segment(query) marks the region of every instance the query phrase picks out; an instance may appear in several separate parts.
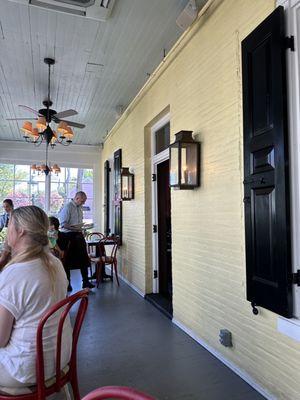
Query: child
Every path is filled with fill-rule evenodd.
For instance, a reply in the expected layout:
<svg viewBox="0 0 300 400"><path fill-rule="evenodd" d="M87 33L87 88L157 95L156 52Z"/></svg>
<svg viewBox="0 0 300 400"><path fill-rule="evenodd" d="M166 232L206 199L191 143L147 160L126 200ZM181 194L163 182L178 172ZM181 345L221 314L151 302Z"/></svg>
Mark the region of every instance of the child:
<svg viewBox="0 0 300 400"><path fill-rule="evenodd" d="M59 220L55 217L51 216L50 218L49 216L49 229L48 233L49 245L51 252L57 257L61 259L63 258L64 253L60 248L57 243L57 242L59 235Z"/></svg>

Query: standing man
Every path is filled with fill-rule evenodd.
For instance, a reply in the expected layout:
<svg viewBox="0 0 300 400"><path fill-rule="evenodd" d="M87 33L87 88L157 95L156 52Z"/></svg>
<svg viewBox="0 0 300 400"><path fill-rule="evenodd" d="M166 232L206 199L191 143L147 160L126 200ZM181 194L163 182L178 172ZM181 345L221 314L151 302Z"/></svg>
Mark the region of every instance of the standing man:
<svg viewBox="0 0 300 400"><path fill-rule="evenodd" d="M3 205L4 213L0 218L0 233L3 229L3 228L8 226L8 221L9 223L10 216L14 208L13 203L14 202L10 199L6 199L3 201Z"/></svg>
<svg viewBox="0 0 300 400"><path fill-rule="evenodd" d="M82 279L82 288L92 288L95 286L88 281L88 269L90 266L90 260L87 252L86 243L81 228L83 224L83 214L82 207L87 198L86 193L80 191L75 194L74 199L67 203L59 213L59 218L62 235L62 240L59 241L58 245L61 249L66 251L66 258L64 262L64 265L69 282L68 291L72 291L70 276L70 266L76 266L78 265L81 271Z"/></svg>

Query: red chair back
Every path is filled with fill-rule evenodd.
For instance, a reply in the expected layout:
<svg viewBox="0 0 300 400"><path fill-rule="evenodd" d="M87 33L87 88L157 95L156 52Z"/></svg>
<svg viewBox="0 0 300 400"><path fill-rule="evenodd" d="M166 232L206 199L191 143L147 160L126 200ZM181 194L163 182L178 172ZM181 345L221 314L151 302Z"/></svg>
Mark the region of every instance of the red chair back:
<svg viewBox="0 0 300 400"><path fill-rule="evenodd" d="M55 382L53 386L55 392L59 392L69 379L77 378L77 365L76 358L78 338L87 308L88 304L88 298L89 290L85 289L70 296L54 305L42 318L38 324L36 344L37 346L36 374L37 382L37 391L39 399L44 399L45 395L49 388L46 388L45 383L44 361L43 348L43 329L47 321L57 312L63 308L59 321L57 332L56 363L55 371L56 370ZM73 329L72 342L72 349L68 373L61 375L61 351L63 327L67 316L70 310L77 301L80 301Z"/></svg>
<svg viewBox="0 0 300 400"><path fill-rule="evenodd" d="M110 398L121 400L155 400L154 398L146 394L132 388L119 386L108 386L99 388L91 392L85 396L82 400L97 400L112 399Z"/></svg>
<svg viewBox="0 0 300 400"><path fill-rule="evenodd" d="M106 242L112 243L111 252L110 257L115 259L116 255L119 245L119 240L117 238L113 237L108 237L104 239L103 238L102 242L104 246Z"/></svg>
<svg viewBox="0 0 300 400"><path fill-rule="evenodd" d="M88 234L86 238L88 240L93 240L98 241L99 239L99 241L103 239L104 237L105 239L105 235L100 232L92 232Z"/></svg>
<svg viewBox="0 0 300 400"><path fill-rule="evenodd" d="M60 391L62 387L69 383L72 385L74 400L80 400L77 377L77 365L76 358L77 342L88 304L88 299L89 289L85 289L57 303L46 312L39 322L37 330L36 345L36 388L30 393L15 395L4 395L0 394L0 400L44 400L47 396ZM43 349L43 329L47 321L59 310L62 310L59 321L57 331L57 336L56 363L55 368L56 374L54 378L54 382L46 387L45 382L44 360ZM61 354L62 336L64 323L69 312L73 305L80 301L73 329L72 340L72 348L71 357L68 366L68 371L62 374L61 367Z"/></svg>

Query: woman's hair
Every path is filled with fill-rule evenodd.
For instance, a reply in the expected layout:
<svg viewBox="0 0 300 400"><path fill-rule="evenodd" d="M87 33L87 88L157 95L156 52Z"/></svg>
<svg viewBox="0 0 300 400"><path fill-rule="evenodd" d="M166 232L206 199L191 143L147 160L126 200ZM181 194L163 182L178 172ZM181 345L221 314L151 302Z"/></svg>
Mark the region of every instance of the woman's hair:
<svg viewBox="0 0 300 400"><path fill-rule="evenodd" d="M11 208L15 207L13 205L13 201L11 199L7 198L8 199L4 199L3 202L4 203L8 204Z"/></svg>
<svg viewBox="0 0 300 400"><path fill-rule="evenodd" d="M59 229L60 222L59 222L58 218L54 217L55 216L50 216L49 219L49 225L53 225L56 231L60 230Z"/></svg>
<svg viewBox="0 0 300 400"><path fill-rule="evenodd" d="M53 290L55 289L55 275L56 271L55 266L55 257L50 253L48 245L48 238L47 234L49 226L49 222L48 217L43 210L36 206L26 206L15 209L12 213L10 223L12 223L17 231L23 229L28 241L28 246L21 252L12 257L11 261L6 266L13 264L31 260L36 258L40 258L48 272Z"/></svg>

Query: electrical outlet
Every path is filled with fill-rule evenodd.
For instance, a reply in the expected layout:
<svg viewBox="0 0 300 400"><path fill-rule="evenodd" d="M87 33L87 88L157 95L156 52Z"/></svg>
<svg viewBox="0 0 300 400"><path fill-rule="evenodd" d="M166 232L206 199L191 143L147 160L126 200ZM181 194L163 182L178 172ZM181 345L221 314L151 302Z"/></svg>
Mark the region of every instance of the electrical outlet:
<svg viewBox="0 0 300 400"><path fill-rule="evenodd" d="M220 343L226 347L232 347L232 335L230 331L226 329L221 329L219 335L219 339Z"/></svg>

